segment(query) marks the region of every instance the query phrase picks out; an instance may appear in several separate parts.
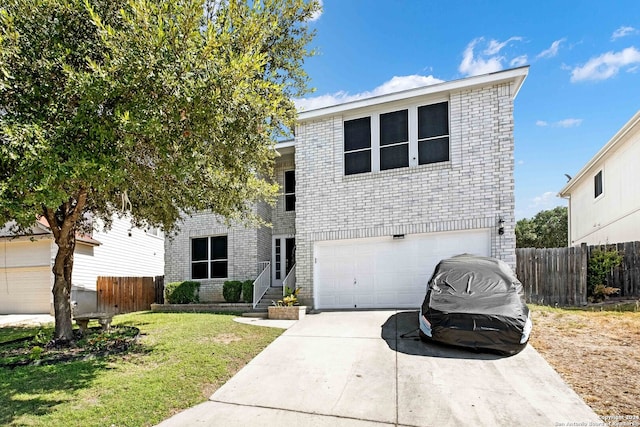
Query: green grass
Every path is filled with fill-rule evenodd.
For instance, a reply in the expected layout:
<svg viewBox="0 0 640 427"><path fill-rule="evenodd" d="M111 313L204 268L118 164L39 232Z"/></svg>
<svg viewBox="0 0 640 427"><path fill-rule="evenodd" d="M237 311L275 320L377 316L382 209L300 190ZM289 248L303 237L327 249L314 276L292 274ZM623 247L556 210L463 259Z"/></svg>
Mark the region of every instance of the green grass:
<svg viewBox="0 0 640 427"><path fill-rule="evenodd" d="M126 354L46 366L28 366L12 369L0 368L0 425L19 426L142 426L153 425L180 411L203 401L280 334L282 330L240 324L232 321L234 316L202 313L157 313L141 312L116 316L113 323L138 327L141 332L139 343ZM34 335L40 328L0 328L0 343L29 334Z"/></svg>

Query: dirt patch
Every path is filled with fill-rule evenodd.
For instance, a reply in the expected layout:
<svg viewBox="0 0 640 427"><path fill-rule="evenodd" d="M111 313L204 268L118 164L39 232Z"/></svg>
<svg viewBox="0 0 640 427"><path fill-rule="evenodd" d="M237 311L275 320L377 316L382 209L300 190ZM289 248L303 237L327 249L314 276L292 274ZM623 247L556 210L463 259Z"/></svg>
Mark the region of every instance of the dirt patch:
<svg viewBox="0 0 640 427"><path fill-rule="evenodd" d="M596 312L554 309L543 307L531 307L534 326L530 342L568 383L598 415L614 417L627 416L640 417L640 381L638 381L638 366L640 366L640 312ZM640 419L634 420L640 424Z"/></svg>
<svg viewBox="0 0 640 427"><path fill-rule="evenodd" d="M218 343L229 344L233 342L240 341L243 339L235 334L225 333L224 334L220 334L213 337L212 341Z"/></svg>

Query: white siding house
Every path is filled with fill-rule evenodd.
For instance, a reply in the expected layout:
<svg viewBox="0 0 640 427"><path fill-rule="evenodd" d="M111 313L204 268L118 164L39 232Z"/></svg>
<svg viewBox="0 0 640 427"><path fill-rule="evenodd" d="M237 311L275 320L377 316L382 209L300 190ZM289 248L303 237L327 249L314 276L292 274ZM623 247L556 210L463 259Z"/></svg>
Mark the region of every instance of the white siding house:
<svg viewBox="0 0 640 427"><path fill-rule="evenodd" d="M72 277L72 299L78 299L83 312L95 310L95 302L96 280L98 276L155 276L164 274L164 236L154 231L149 232L131 227L131 223L126 219L114 219L111 230L105 232L98 223L91 237L81 235L77 239ZM53 263L57 250L53 237L47 227L38 223L32 230L35 234L24 236L0 234L0 314L17 313L50 313L52 309Z"/></svg>
<svg viewBox="0 0 640 427"><path fill-rule="evenodd" d="M341 308L417 308L422 301L428 280L437 262L446 257L465 252L496 257L515 266L513 149L514 100L528 72L528 66L439 84L299 113L294 140L280 143L275 147L282 156L276 159L275 178L281 188L281 195L274 209L257 208L272 225L271 229L249 229L224 225L214 214L200 213L185 219L178 236L166 240L166 281L197 280L201 282L201 301L220 301L222 283L227 279L244 280L257 277L257 263L270 261L272 287L281 286L285 275L295 272L296 287L302 287L299 297L304 304L320 309Z"/></svg>
<svg viewBox="0 0 640 427"><path fill-rule="evenodd" d="M640 157L640 112L639 110L567 184L560 192L560 197L569 199L569 245L619 243L640 240Z"/></svg>

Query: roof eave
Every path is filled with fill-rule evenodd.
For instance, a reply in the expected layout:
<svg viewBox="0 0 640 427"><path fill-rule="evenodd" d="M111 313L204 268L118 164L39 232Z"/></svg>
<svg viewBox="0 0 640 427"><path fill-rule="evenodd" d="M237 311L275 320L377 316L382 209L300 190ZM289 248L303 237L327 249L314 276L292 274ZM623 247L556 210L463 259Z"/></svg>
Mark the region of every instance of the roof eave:
<svg viewBox="0 0 640 427"><path fill-rule="evenodd" d="M343 112L396 101L406 99L419 97L427 95L454 91L464 89L509 81L514 81L515 85L513 96L515 98L525 79L529 70L529 66L524 66L507 70L460 79L387 94L306 111L299 112L298 117L299 122L342 113Z"/></svg>
<svg viewBox="0 0 640 427"><path fill-rule="evenodd" d="M558 197L567 198L571 195L570 190L587 174L589 170L603 158L609 152L617 146L624 137L626 135L635 127L640 124L640 110L639 110L589 161L558 193Z"/></svg>

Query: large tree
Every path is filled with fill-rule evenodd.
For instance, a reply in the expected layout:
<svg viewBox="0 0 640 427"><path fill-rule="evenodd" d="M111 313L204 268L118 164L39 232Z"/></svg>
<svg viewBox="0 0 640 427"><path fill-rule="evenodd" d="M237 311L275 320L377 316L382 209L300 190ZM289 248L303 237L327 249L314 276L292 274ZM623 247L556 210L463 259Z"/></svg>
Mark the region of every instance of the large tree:
<svg viewBox="0 0 640 427"><path fill-rule="evenodd" d="M38 217L46 217L58 248L53 267L54 281L55 340L73 339L69 301L76 234L97 218L109 225L114 215L128 215L136 226L159 226L171 231L182 214L206 209L227 218L251 220L253 202L272 199L277 189L270 179L274 159L273 142L281 130L293 128L296 112L291 99L307 92L307 77L302 68L304 59L312 53L306 47L313 35L307 24L320 7L315 0L179 0L5 0L0 7L0 223L13 222L16 232L28 229Z"/></svg>
<svg viewBox="0 0 640 427"><path fill-rule="evenodd" d="M550 210L544 210L538 213L532 219L522 219L517 221L515 230L516 236L516 246L519 248L526 248L530 247L541 248L566 247L568 240L568 211L566 207L559 206Z"/></svg>

